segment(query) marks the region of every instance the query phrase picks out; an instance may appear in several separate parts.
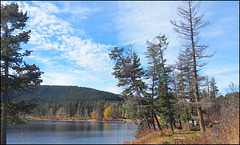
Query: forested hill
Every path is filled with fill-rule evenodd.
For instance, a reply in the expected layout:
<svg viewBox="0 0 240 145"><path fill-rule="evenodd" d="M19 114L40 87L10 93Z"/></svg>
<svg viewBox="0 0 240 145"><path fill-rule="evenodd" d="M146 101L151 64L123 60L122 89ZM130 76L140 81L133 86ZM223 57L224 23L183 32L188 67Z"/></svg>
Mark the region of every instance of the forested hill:
<svg viewBox="0 0 240 145"><path fill-rule="evenodd" d="M58 86L40 85L38 90L34 91L36 90L23 91L19 93L12 93L10 96L10 100L13 101L17 102L21 100L25 100L27 102L35 103L39 104L46 103L52 104L50 103L56 103L68 101L78 102L89 101L87 102L104 100L107 101L122 101L123 99L119 97L119 95L90 88L81 87L73 86Z"/></svg>

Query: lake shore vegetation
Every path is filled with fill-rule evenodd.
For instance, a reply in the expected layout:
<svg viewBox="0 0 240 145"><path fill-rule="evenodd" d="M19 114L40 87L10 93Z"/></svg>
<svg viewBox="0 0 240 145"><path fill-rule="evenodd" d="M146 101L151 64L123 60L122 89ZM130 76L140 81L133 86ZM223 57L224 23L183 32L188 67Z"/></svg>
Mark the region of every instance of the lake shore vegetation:
<svg viewBox="0 0 240 145"><path fill-rule="evenodd" d="M239 93L231 94L226 95L226 99L221 100L220 105L221 105L220 114L215 113L210 116L210 122L206 126L206 133L201 132L199 126L191 126L190 128L188 123L183 123L182 125L178 124L173 134L170 129L163 129L162 131L150 130L144 130L136 136L137 139L129 142L127 141L123 142L126 144L239 144Z"/></svg>

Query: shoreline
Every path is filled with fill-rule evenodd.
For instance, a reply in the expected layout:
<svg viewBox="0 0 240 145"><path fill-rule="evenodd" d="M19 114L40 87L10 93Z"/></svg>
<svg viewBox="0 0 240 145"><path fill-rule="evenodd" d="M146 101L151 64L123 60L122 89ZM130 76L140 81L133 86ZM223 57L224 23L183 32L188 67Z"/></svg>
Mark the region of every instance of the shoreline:
<svg viewBox="0 0 240 145"><path fill-rule="evenodd" d="M108 120L104 120L100 121L93 119L72 119L68 118L64 119L49 119L45 118L43 119L32 117L27 117L22 119L26 119L30 122L35 121L42 121L57 122L100 122L104 123L102 122L107 123L107 122L112 123L133 123L133 121L129 119L124 119Z"/></svg>

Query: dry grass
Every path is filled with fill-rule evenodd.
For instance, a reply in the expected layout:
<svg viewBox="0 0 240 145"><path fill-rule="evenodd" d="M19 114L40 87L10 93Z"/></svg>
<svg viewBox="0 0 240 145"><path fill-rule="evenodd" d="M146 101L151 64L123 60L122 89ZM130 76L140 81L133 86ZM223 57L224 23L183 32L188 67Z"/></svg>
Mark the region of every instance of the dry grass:
<svg viewBox="0 0 240 145"><path fill-rule="evenodd" d="M180 130L176 129L174 134L172 134L170 129L165 129L162 131L152 131L154 130L143 131L139 136L139 138L133 141L129 142L125 142L125 144L169 144L182 143L184 139L176 139L177 137L181 138L185 138L190 135L196 134L199 131L190 131Z"/></svg>
<svg viewBox="0 0 240 145"><path fill-rule="evenodd" d="M230 110L225 110L225 115L223 112L223 116L219 124L215 124L212 128L206 128L206 132L204 133L199 132L201 131L195 131L181 130L175 129L175 133L173 134L172 135L171 130L167 129L165 129L162 131L152 131L154 130L142 131L141 133L136 140L129 142L125 142L125 144L239 144L239 110L235 110L229 109ZM180 139L176 139L176 137L180 137ZM217 122L216 120L215 123Z"/></svg>
<svg viewBox="0 0 240 145"><path fill-rule="evenodd" d="M239 144L239 108L235 106L236 107L228 107L221 111L221 116L219 120L219 124L214 125L213 127L206 130L206 133L200 133L199 135L192 137L188 137L185 141L184 143L190 144L194 143L209 144Z"/></svg>

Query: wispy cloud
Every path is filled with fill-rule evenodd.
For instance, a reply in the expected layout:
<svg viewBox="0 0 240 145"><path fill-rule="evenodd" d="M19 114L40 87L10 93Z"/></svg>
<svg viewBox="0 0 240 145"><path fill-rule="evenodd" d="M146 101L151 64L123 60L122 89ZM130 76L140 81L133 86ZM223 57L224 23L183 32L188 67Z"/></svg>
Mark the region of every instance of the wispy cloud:
<svg viewBox="0 0 240 145"><path fill-rule="evenodd" d="M176 7L180 4L177 2L119 2L118 5L118 13L116 17L116 22L120 31L119 38L120 42L122 42L122 44L129 44L140 43L141 45L145 45L147 39L151 39L156 36L160 33L168 35L172 34L172 30L173 28L170 22L171 19L175 19L177 15L176 12ZM168 39L171 40L170 46L174 46L179 45L178 41L177 41L171 37Z"/></svg>
<svg viewBox="0 0 240 145"><path fill-rule="evenodd" d="M21 47L35 51L27 59L35 63L40 65L41 70L46 73L42 76L45 84L80 85L120 93L121 88L116 87L117 80L111 75L113 64L109 59L108 52L116 45L120 47L129 44L133 44L136 52L140 55L142 66L147 67L147 61L144 55L146 48L146 40L152 41L154 37L160 34L165 34L168 38L169 46L165 53L167 64L173 64L177 57L180 48L182 47L179 41L178 35L173 31L173 27L170 21L174 19L179 20L176 9L182 2L102 2L95 3L83 2L42 2L17 2L23 11L27 10L29 17L25 31L31 29L31 37L29 43ZM202 2L203 10L206 14L206 19L210 19L210 25L201 31L201 43L211 46L208 52L217 50L217 54L211 59L209 64L203 68L203 75L214 76L217 81L219 88L223 90L231 81L238 85L239 65L238 59L239 49L239 5L236 6L230 2L223 3L219 2ZM95 32L100 32L104 34L94 34L95 30L100 28L104 28ZM107 31L106 36L108 40L103 41L105 34ZM95 19L100 13L102 17ZM1 4L11 3L5 1ZM108 43L110 41L118 44ZM106 22L98 22L106 20ZM101 36L100 40L97 36Z"/></svg>
<svg viewBox="0 0 240 145"><path fill-rule="evenodd" d="M57 6L54 4L47 2L37 2L31 3L21 2L20 6L24 9L28 11L29 19L26 29L31 29L31 38L28 44L30 48L34 50L34 56L28 58L39 62L43 64L48 65L48 67L43 67L43 71L46 73L42 75L43 80L44 80L43 84L62 85L80 85L87 86L87 84L100 83L107 84L108 76L111 76L112 67L110 61L109 63L108 50L114 46L94 42L91 38L87 39L82 38L76 34L75 30L68 21L56 16L60 13L71 13L71 15L77 15L81 14L86 20L86 17L93 13L98 11L98 8L91 9L87 7L81 6L79 3L75 6L69 4ZM97 86L95 87L106 91L106 87L103 84L103 86ZM61 70L61 72L57 72L57 70ZM67 64L71 66L66 67ZM84 33L84 30L81 31ZM62 63L66 63L63 65Z"/></svg>
<svg viewBox="0 0 240 145"><path fill-rule="evenodd" d="M47 74L45 71L45 75L42 75L43 83L41 84L46 85L70 85L72 86L77 85L75 86L79 85L76 80L78 80L78 78L76 78L76 76L72 74L66 73L63 72L63 73L48 72Z"/></svg>
<svg viewBox="0 0 240 145"><path fill-rule="evenodd" d="M167 62L168 64L172 64L177 55L178 49L175 49L180 47L180 44L176 36L177 36L173 31L173 27L169 20L177 19L176 7L179 6L179 2L118 2L118 12L116 15L115 21L117 25L117 29L119 30L119 36L118 36L120 44L118 45L125 45L134 44L135 50L141 58L141 62L145 67L147 65L147 61L143 53L146 51L146 40L152 41L154 37L155 37L161 33L162 35L165 34L168 38L169 46L165 53L168 61Z"/></svg>
<svg viewBox="0 0 240 145"><path fill-rule="evenodd" d="M173 26L169 21L174 19L178 21L180 19L177 13L177 7L182 3L178 2L118 2L118 13L115 19L120 33L118 37L121 45L131 44L135 44L137 50L141 58L141 62L145 65L147 60L144 58L144 54L142 52L146 51L146 47L145 43L147 39L150 40L161 32L161 34L165 34L168 36L169 46L165 53L165 57L168 61L166 62L169 64L173 64L177 57L179 50L182 46L179 42L180 39L177 35L173 30ZM210 25L204 29L200 34L202 38L200 43L208 45L210 44L210 49L206 51L210 53L216 50L218 54L210 60L212 63L206 66L210 67L204 67L204 75L214 76L218 83L220 90L224 92L230 81L234 82L235 84L239 84L239 73L238 69L239 62L233 62L234 59L230 59L228 58L234 55L238 52L235 48L239 47L237 43L239 39L239 14L238 9L234 9L234 12L231 11L232 7L228 7L227 13L224 4L216 4L216 2L202 2L202 6L200 12L205 12L206 16L204 20L210 20ZM227 62L231 60L232 63L231 68ZM226 54L221 52L226 51ZM216 7L213 10L212 7ZM233 39L228 39L230 37Z"/></svg>
<svg viewBox="0 0 240 145"><path fill-rule="evenodd" d="M83 39L77 36L74 32L74 28L72 28L70 23L57 17L52 13L66 12L70 7L69 3L61 10L53 4L46 2L42 3L38 2L34 2L35 5L30 5L27 3L22 3L23 9L27 10L30 18L28 23L28 27L32 30L31 37L29 44L35 45L34 49L37 51L49 50L58 51L62 52L60 56L65 59L67 59L71 61L75 61L79 66L86 69L97 70L104 70L108 64L107 61L108 55L107 49L113 46L109 45L101 44L93 42L91 39ZM80 7L84 9L79 11L81 12L76 12L78 7L74 6L70 12L75 14L84 13L90 13L90 8ZM36 59L42 61L43 58ZM43 59L47 62L47 58ZM92 12L97 10L94 9Z"/></svg>
<svg viewBox="0 0 240 145"><path fill-rule="evenodd" d="M220 65L216 64L215 65L207 66L203 72L203 75L208 75L210 80L213 76L216 79L217 85L221 92L226 92L226 90L231 81L232 82L236 85L240 84L239 83L239 67L233 64L224 65Z"/></svg>

